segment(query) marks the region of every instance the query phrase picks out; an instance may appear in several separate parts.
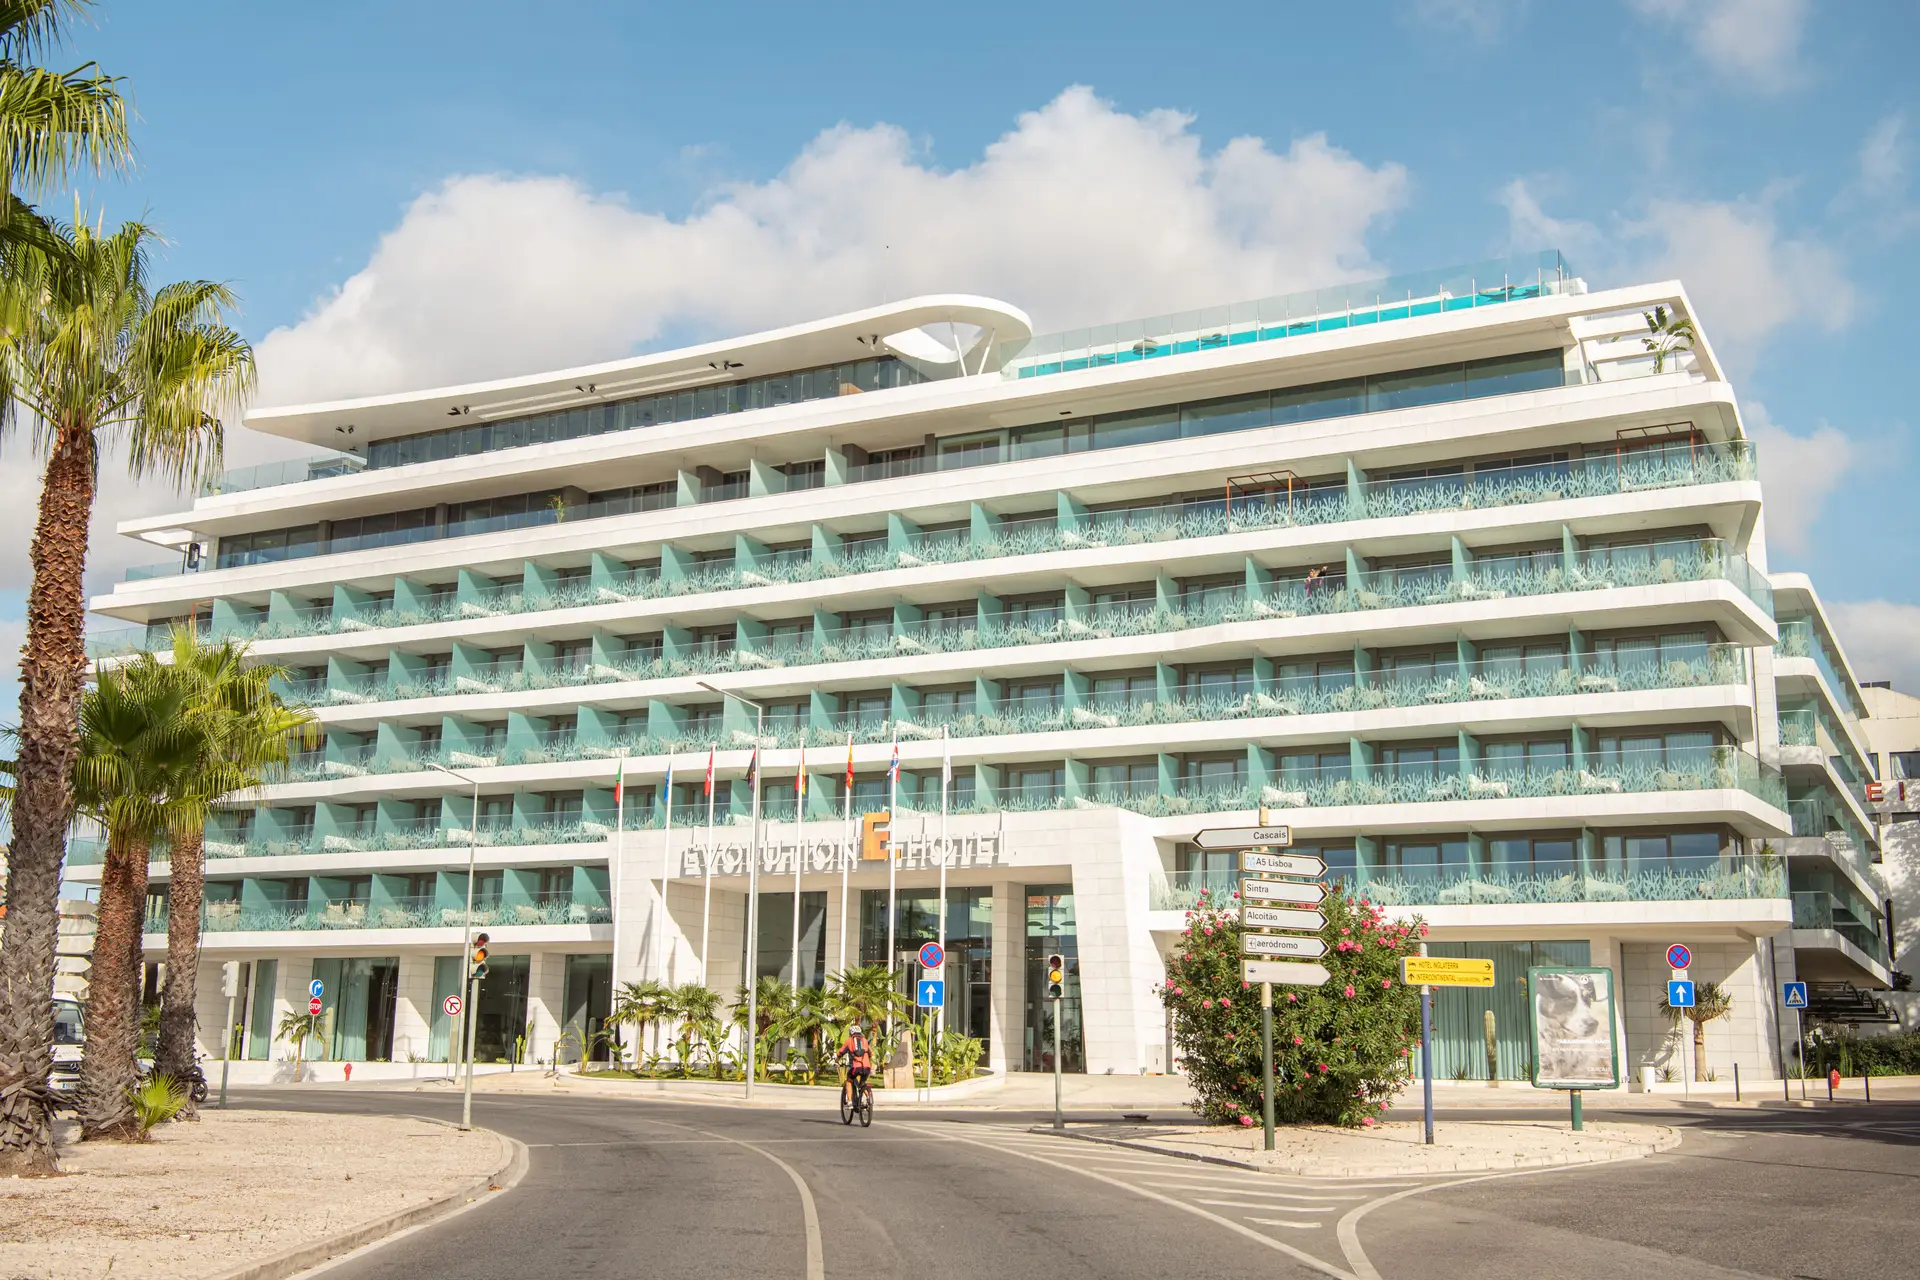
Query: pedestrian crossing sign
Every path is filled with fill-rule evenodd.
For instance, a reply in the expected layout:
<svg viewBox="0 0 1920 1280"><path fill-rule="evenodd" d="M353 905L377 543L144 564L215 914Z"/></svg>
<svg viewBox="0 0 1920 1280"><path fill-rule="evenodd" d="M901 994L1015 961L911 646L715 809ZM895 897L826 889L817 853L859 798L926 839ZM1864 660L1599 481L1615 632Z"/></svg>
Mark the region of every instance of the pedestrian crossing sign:
<svg viewBox="0 0 1920 1280"><path fill-rule="evenodd" d="M1793 1009L1804 1009L1808 1006L1807 984L1803 981L1783 983L1783 998L1785 1007Z"/></svg>

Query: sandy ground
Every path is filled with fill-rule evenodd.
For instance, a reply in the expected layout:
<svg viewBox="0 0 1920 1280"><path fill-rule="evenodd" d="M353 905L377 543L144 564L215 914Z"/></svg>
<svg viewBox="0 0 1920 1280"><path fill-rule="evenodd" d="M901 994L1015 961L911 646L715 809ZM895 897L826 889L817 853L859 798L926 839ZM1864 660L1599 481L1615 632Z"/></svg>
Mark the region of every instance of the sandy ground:
<svg viewBox="0 0 1920 1280"><path fill-rule="evenodd" d="M205 1110L200 1121L163 1125L148 1145L74 1144L62 1146L63 1177L0 1180L0 1279L67 1280L109 1276L161 1280L213 1277L303 1244L324 1239L471 1185L507 1163L510 1146L491 1132L462 1133L441 1125L403 1118Z"/></svg>
<svg viewBox="0 0 1920 1280"><path fill-rule="evenodd" d="M1277 1128L1275 1151L1265 1151L1262 1128L1166 1128L1101 1126L1079 1130L1079 1135L1119 1141L1160 1151L1228 1160L1261 1170L1331 1176L1376 1176L1530 1168L1600 1162L1654 1153L1679 1143L1677 1131L1665 1126L1588 1121L1581 1132L1572 1132L1566 1123L1454 1121L1437 1124L1434 1145L1424 1145L1419 1122L1389 1122L1358 1130L1316 1126Z"/></svg>

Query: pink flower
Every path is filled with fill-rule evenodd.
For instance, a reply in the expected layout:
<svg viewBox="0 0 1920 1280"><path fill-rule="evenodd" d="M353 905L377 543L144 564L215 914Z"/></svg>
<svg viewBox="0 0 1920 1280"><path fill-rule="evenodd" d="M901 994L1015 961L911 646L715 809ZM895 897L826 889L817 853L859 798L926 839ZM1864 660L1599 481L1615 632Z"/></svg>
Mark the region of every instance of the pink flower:
<svg viewBox="0 0 1920 1280"><path fill-rule="evenodd" d="M1375 1121L1370 1117L1362 1117L1361 1124L1366 1127L1370 1127L1374 1125Z"/></svg>
<svg viewBox="0 0 1920 1280"><path fill-rule="evenodd" d="M1203 1009L1211 1009L1213 1006L1213 1001L1209 998L1202 1000Z"/></svg>
<svg viewBox="0 0 1920 1280"><path fill-rule="evenodd" d="M1343 927L1340 931L1342 935L1347 935L1350 933L1350 929Z"/></svg>
<svg viewBox="0 0 1920 1280"><path fill-rule="evenodd" d="M1428 927L1423 923L1420 927L1420 936L1424 937L1428 935Z"/></svg>
<svg viewBox="0 0 1920 1280"><path fill-rule="evenodd" d="M1382 989L1390 989L1391 983L1389 979L1382 978L1381 983Z"/></svg>
<svg viewBox="0 0 1920 1280"><path fill-rule="evenodd" d="M1288 992L1287 999L1289 1003L1297 1003L1297 995Z"/></svg>
<svg viewBox="0 0 1920 1280"><path fill-rule="evenodd" d="M1228 1040L1232 1040L1236 1038L1236 1033L1230 1030L1226 1032L1226 1037Z"/></svg>
<svg viewBox="0 0 1920 1280"><path fill-rule="evenodd" d="M1293 1041L1294 1045L1299 1046L1303 1044L1303 1038L1299 1036L1294 1036Z"/></svg>
<svg viewBox="0 0 1920 1280"><path fill-rule="evenodd" d="M1243 1113L1240 1117L1240 1123L1244 1126L1249 1127L1253 1124L1253 1120L1251 1116Z"/></svg>
<svg viewBox="0 0 1920 1280"><path fill-rule="evenodd" d="M1215 930L1211 926L1203 926L1203 933L1207 936L1211 936Z"/></svg>
<svg viewBox="0 0 1920 1280"><path fill-rule="evenodd" d="M1349 985L1343 990L1346 997L1351 998L1355 996L1355 990L1353 986Z"/></svg>
<svg viewBox="0 0 1920 1280"><path fill-rule="evenodd" d="M1318 1066L1318 1070L1323 1073L1328 1072L1329 1068L1327 1063L1320 1063Z"/></svg>
<svg viewBox="0 0 1920 1280"><path fill-rule="evenodd" d="M1223 1008L1231 1008L1230 1001L1227 997L1222 997L1219 1001L1220 1006Z"/></svg>

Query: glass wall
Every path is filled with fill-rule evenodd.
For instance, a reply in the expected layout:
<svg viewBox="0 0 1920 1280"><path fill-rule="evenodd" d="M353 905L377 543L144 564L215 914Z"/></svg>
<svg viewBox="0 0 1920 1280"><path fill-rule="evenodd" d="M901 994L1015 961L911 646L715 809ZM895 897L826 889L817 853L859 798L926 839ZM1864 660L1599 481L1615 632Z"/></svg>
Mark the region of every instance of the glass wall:
<svg viewBox="0 0 1920 1280"><path fill-rule="evenodd" d="M1055 1068L1055 1004L1046 998L1045 958L1056 951L1066 957L1067 975L1058 1011L1061 1070L1078 1074L1085 1071L1083 1020L1075 911L1071 884L1043 884L1024 886L1026 968L1023 1070L1049 1072Z"/></svg>
<svg viewBox="0 0 1920 1280"><path fill-rule="evenodd" d="M569 955L565 958L562 1030L578 1028L581 1035L595 1038L606 1032L611 1000L611 956L604 954ZM603 1038L595 1042L589 1060L603 1062L610 1058L610 1044Z"/></svg>
<svg viewBox="0 0 1920 1280"><path fill-rule="evenodd" d="M759 897L755 977L775 977L783 983L794 985L794 897L792 893L763 893ZM805 892L800 895L799 946L798 950L799 974L797 985L816 988L824 985L826 962L826 892ZM744 935L741 955L743 971L746 963Z"/></svg>
<svg viewBox="0 0 1920 1280"><path fill-rule="evenodd" d="M479 983L474 1034L474 1058L476 1062L506 1063L515 1060L516 1043L528 1030L527 1003L529 984L530 957L520 955L489 957L487 974Z"/></svg>
<svg viewBox="0 0 1920 1280"><path fill-rule="evenodd" d="M459 994L463 960L460 955L434 957L433 1007L429 1012L429 1044L427 1057L432 1061L445 1062L454 1060L458 1055L452 1052L455 1029L461 1025L461 1019L446 1014L444 1006L447 997Z"/></svg>
<svg viewBox="0 0 1920 1280"><path fill-rule="evenodd" d="M988 887L953 887L948 889L946 906L945 1025L949 1030L981 1040L984 1059L990 1042L990 1005L992 974L992 890ZM905 994L913 991L922 971L916 954L923 942L939 940L939 893L919 889L897 892L894 928L897 988ZM861 964L886 964L888 891L862 890L859 906L859 959Z"/></svg>
<svg viewBox="0 0 1920 1280"><path fill-rule="evenodd" d="M324 1013L321 1030L328 1059L345 1062L388 1061L392 1059L399 962L397 958L317 958L313 963L313 976L323 982ZM309 1046L308 1053L313 1057L316 1046Z"/></svg>
<svg viewBox="0 0 1920 1280"><path fill-rule="evenodd" d="M1530 1080L1532 1065L1527 983L1527 968L1540 965L1583 966L1590 964L1590 945L1586 940L1552 941L1429 943L1429 955L1493 960L1496 984L1491 988L1435 987L1433 1069L1436 1079L1475 1080Z"/></svg>
<svg viewBox="0 0 1920 1280"><path fill-rule="evenodd" d="M275 1012L277 981L277 959L263 959L255 963L251 1010L248 1022L248 1031L245 1055L249 1060L263 1061L270 1058L275 1028Z"/></svg>

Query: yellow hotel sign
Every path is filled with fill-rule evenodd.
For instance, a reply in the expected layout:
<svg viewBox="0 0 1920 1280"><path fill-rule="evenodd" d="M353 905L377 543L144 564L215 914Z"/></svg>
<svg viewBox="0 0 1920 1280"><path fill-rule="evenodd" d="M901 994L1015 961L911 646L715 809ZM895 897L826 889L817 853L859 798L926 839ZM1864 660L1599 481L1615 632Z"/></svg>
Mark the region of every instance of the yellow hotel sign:
<svg viewBox="0 0 1920 1280"><path fill-rule="evenodd" d="M1493 960L1437 957L1404 957L1401 962L1404 982L1410 985L1436 985L1490 987L1495 985Z"/></svg>

